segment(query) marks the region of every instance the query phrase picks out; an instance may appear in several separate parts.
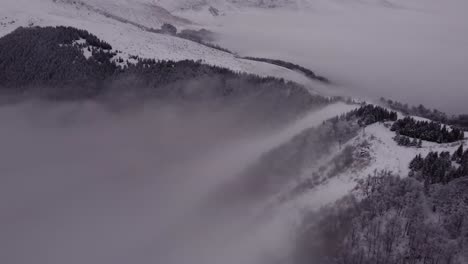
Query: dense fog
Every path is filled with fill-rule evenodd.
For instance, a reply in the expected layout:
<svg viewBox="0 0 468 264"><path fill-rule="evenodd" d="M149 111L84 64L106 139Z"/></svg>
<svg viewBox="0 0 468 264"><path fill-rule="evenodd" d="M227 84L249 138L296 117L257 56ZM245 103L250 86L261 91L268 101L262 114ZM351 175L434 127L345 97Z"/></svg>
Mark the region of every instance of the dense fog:
<svg viewBox="0 0 468 264"><path fill-rule="evenodd" d="M279 244L284 251L289 238L275 233L285 232L286 226L268 229L273 216L263 217L265 205L262 200L250 201L241 196L232 195L224 202L223 195L215 194L222 190L229 191L229 184L245 169L256 162L265 153L288 141L302 131L340 113L343 109L334 105L305 114L296 121L273 128L260 120L256 120L258 125L246 125L245 114L228 107L210 107L210 103L200 104L164 103L150 100L141 105L116 105L89 100L78 102L58 102L32 101L0 106L0 122L6 124L0 132L0 165L2 172L2 183L0 187L1 233L0 258L3 263L36 263L40 264L69 263L166 263L260 263L271 253L282 255L283 251L273 251Z"/></svg>
<svg viewBox="0 0 468 264"><path fill-rule="evenodd" d="M468 112L466 101L468 94L468 55L466 51L468 24L466 18L467 2L455 0L446 1L428 0L404 1L400 0L384 1L318 1L311 1L310 8L303 8L298 11L268 10L253 10L225 15L212 23L216 23L215 30L223 35L221 45L247 56L267 57L286 60L303 65L326 77L339 86L343 93L377 98L382 96L412 104L422 104L451 113Z"/></svg>

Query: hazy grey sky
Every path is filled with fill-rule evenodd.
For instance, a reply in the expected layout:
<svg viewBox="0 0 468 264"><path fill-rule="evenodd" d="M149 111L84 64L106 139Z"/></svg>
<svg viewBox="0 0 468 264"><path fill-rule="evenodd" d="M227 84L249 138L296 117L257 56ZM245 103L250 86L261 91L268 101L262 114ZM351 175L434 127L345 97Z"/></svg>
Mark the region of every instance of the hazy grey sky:
<svg viewBox="0 0 468 264"><path fill-rule="evenodd" d="M468 112L468 22L465 12L468 8L468 2L460 0L413 0L409 1L393 0L394 6L381 5L379 1L349 1L317 0L313 9L306 11L249 11L232 14L219 19L217 30L224 33L221 44L244 55L261 56L290 60L308 67L338 83L343 91L351 91L355 94L376 97L384 96L413 104L421 103L450 112Z"/></svg>

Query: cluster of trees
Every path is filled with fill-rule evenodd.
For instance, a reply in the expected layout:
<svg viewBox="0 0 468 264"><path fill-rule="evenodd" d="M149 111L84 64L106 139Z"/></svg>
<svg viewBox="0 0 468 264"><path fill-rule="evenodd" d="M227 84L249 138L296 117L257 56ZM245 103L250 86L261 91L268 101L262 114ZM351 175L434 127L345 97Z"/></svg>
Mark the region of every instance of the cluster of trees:
<svg viewBox="0 0 468 264"><path fill-rule="evenodd" d="M244 59L256 61L264 62L286 68L292 70L301 72L308 77L312 79L317 80L324 83L330 83L330 81L326 78L322 76L316 74L312 71L311 70L299 65L284 61L280 60L270 59L266 58L246 57L241 57Z"/></svg>
<svg viewBox="0 0 468 264"><path fill-rule="evenodd" d="M434 121L444 123L462 128L464 130L468 130L468 114L463 114L455 116L450 116L443 112L439 110L435 109L430 109L421 104L418 106L409 106L408 104L404 104L400 102L388 99L381 97L380 101L390 108L397 111L401 112L406 115L410 115L423 117Z"/></svg>
<svg viewBox="0 0 468 264"><path fill-rule="evenodd" d="M421 148L422 146L422 141L423 140L414 138L412 139L406 136L404 136L400 135L397 131L397 135L394 138L398 145L402 146L411 147L416 147Z"/></svg>
<svg viewBox="0 0 468 264"><path fill-rule="evenodd" d="M219 12L220 14L219 10L211 6L210 5L209 9L208 9L210 13L214 16L219 16Z"/></svg>
<svg viewBox="0 0 468 264"><path fill-rule="evenodd" d="M180 37L191 40L197 42L211 42L215 40L215 37L214 33L208 30L204 29L194 30L188 29L184 29L177 35Z"/></svg>
<svg viewBox="0 0 468 264"><path fill-rule="evenodd" d="M65 86L69 88L67 92L70 96L76 92L79 86L81 94L93 94L103 80L112 75L118 67L109 60L115 54L109 51L113 48L107 43L100 40L86 31L68 27L42 28L38 27L26 28L20 28L0 39L0 86L3 93L7 90L10 92L19 91L23 92L32 85L38 88ZM87 44L93 51L93 55L89 60L82 54L82 47L73 44L79 40L85 40Z"/></svg>
<svg viewBox="0 0 468 264"><path fill-rule="evenodd" d="M322 209L318 212L311 213L305 220L299 231L299 237L297 241L297 251L294 255L296 263L347 264L420 264L427 263L450 264L464 264L468 259L468 202L468 191L468 180L466 176L445 184L432 184L426 185L412 177L403 179L386 172L381 172L361 182L353 194L341 200L334 205Z"/></svg>
<svg viewBox="0 0 468 264"><path fill-rule="evenodd" d="M406 117L403 119L398 120L392 125L391 130L395 131L401 135L433 142L442 143L448 143L453 142L464 139L464 132L456 127L448 128L440 123L435 122L431 121L418 121L411 117Z"/></svg>
<svg viewBox="0 0 468 264"><path fill-rule="evenodd" d="M165 23L161 26L161 33L166 34L172 35L176 35L177 33L177 28L171 24Z"/></svg>
<svg viewBox="0 0 468 264"><path fill-rule="evenodd" d="M161 26L160 30L151 28L149 31L154 33L171 35L174 36L192 41L201 44L205 46L225 52L232 54L234 54L233 52L216 44L212 43L214 40L214 33L210 31L205 29L195 30L185 29L179 32L178 31L177 27L171 24L166 23Z"/></svg>
<svg viewBox="0 0 468 264"><path fill-rule="evenodd" d="M351 117L358 117L358 123L362 126L366 126L378 122L393 121L397 120L397 113L376 105L366 104L357 109L350 112L346 114L348 119Z"/></svg>
<svg viewBox="0 0 468 264"><path fill-rule="evenodd" d="M409 166L410 170L410 176L423 181L427 184L435 184L437 183L446 184L455 179L462 177L468 176L468 150L464 152L463 149L463 145L460 146L452 155L448 152L430 152L423 158L420 153L411 161Z"/></svg>

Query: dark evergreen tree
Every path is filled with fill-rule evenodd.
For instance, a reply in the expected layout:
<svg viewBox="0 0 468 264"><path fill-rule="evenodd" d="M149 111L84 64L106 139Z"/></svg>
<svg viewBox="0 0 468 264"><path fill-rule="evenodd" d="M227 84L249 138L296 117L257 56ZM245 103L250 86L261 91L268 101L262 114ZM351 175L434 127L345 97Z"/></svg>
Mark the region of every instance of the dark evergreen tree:
<svg viewBox="0 0 468 264"><path fill-rule="evenodd" d="M163 34L176 35L177 33L177 28L171 24L166 23L161 26L161 31Z"/></svg>
<svg viewBox="0 0 468 264"><path fill-rule="evenodd" d="M422 169L424 165L424 160L421 155L422 154L419 154L411 161L409 166L410 170L414 171L418 171Z"/></svg>
<svg viewBox="0 0 468 264"><path fill-rule="evenodd" d="M458 149L454 152L452 156L452 160L458 162L458 163L462 161L461 160L463 156L464 151L463 146L463 144L461 144Z"/></svg>

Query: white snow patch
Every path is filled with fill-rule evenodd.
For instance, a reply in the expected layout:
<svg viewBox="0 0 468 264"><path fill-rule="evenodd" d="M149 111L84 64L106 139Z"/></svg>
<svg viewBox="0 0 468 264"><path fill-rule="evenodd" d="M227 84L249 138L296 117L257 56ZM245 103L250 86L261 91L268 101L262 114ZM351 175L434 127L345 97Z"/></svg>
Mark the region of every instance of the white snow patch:
<svg viewBox="0 0 468 264"><path fill-rule="evenodd" d="M82 52L86 59L88 59L92 56L92 52L86 47L84 47L83 49L82 47Z"/></svg>

